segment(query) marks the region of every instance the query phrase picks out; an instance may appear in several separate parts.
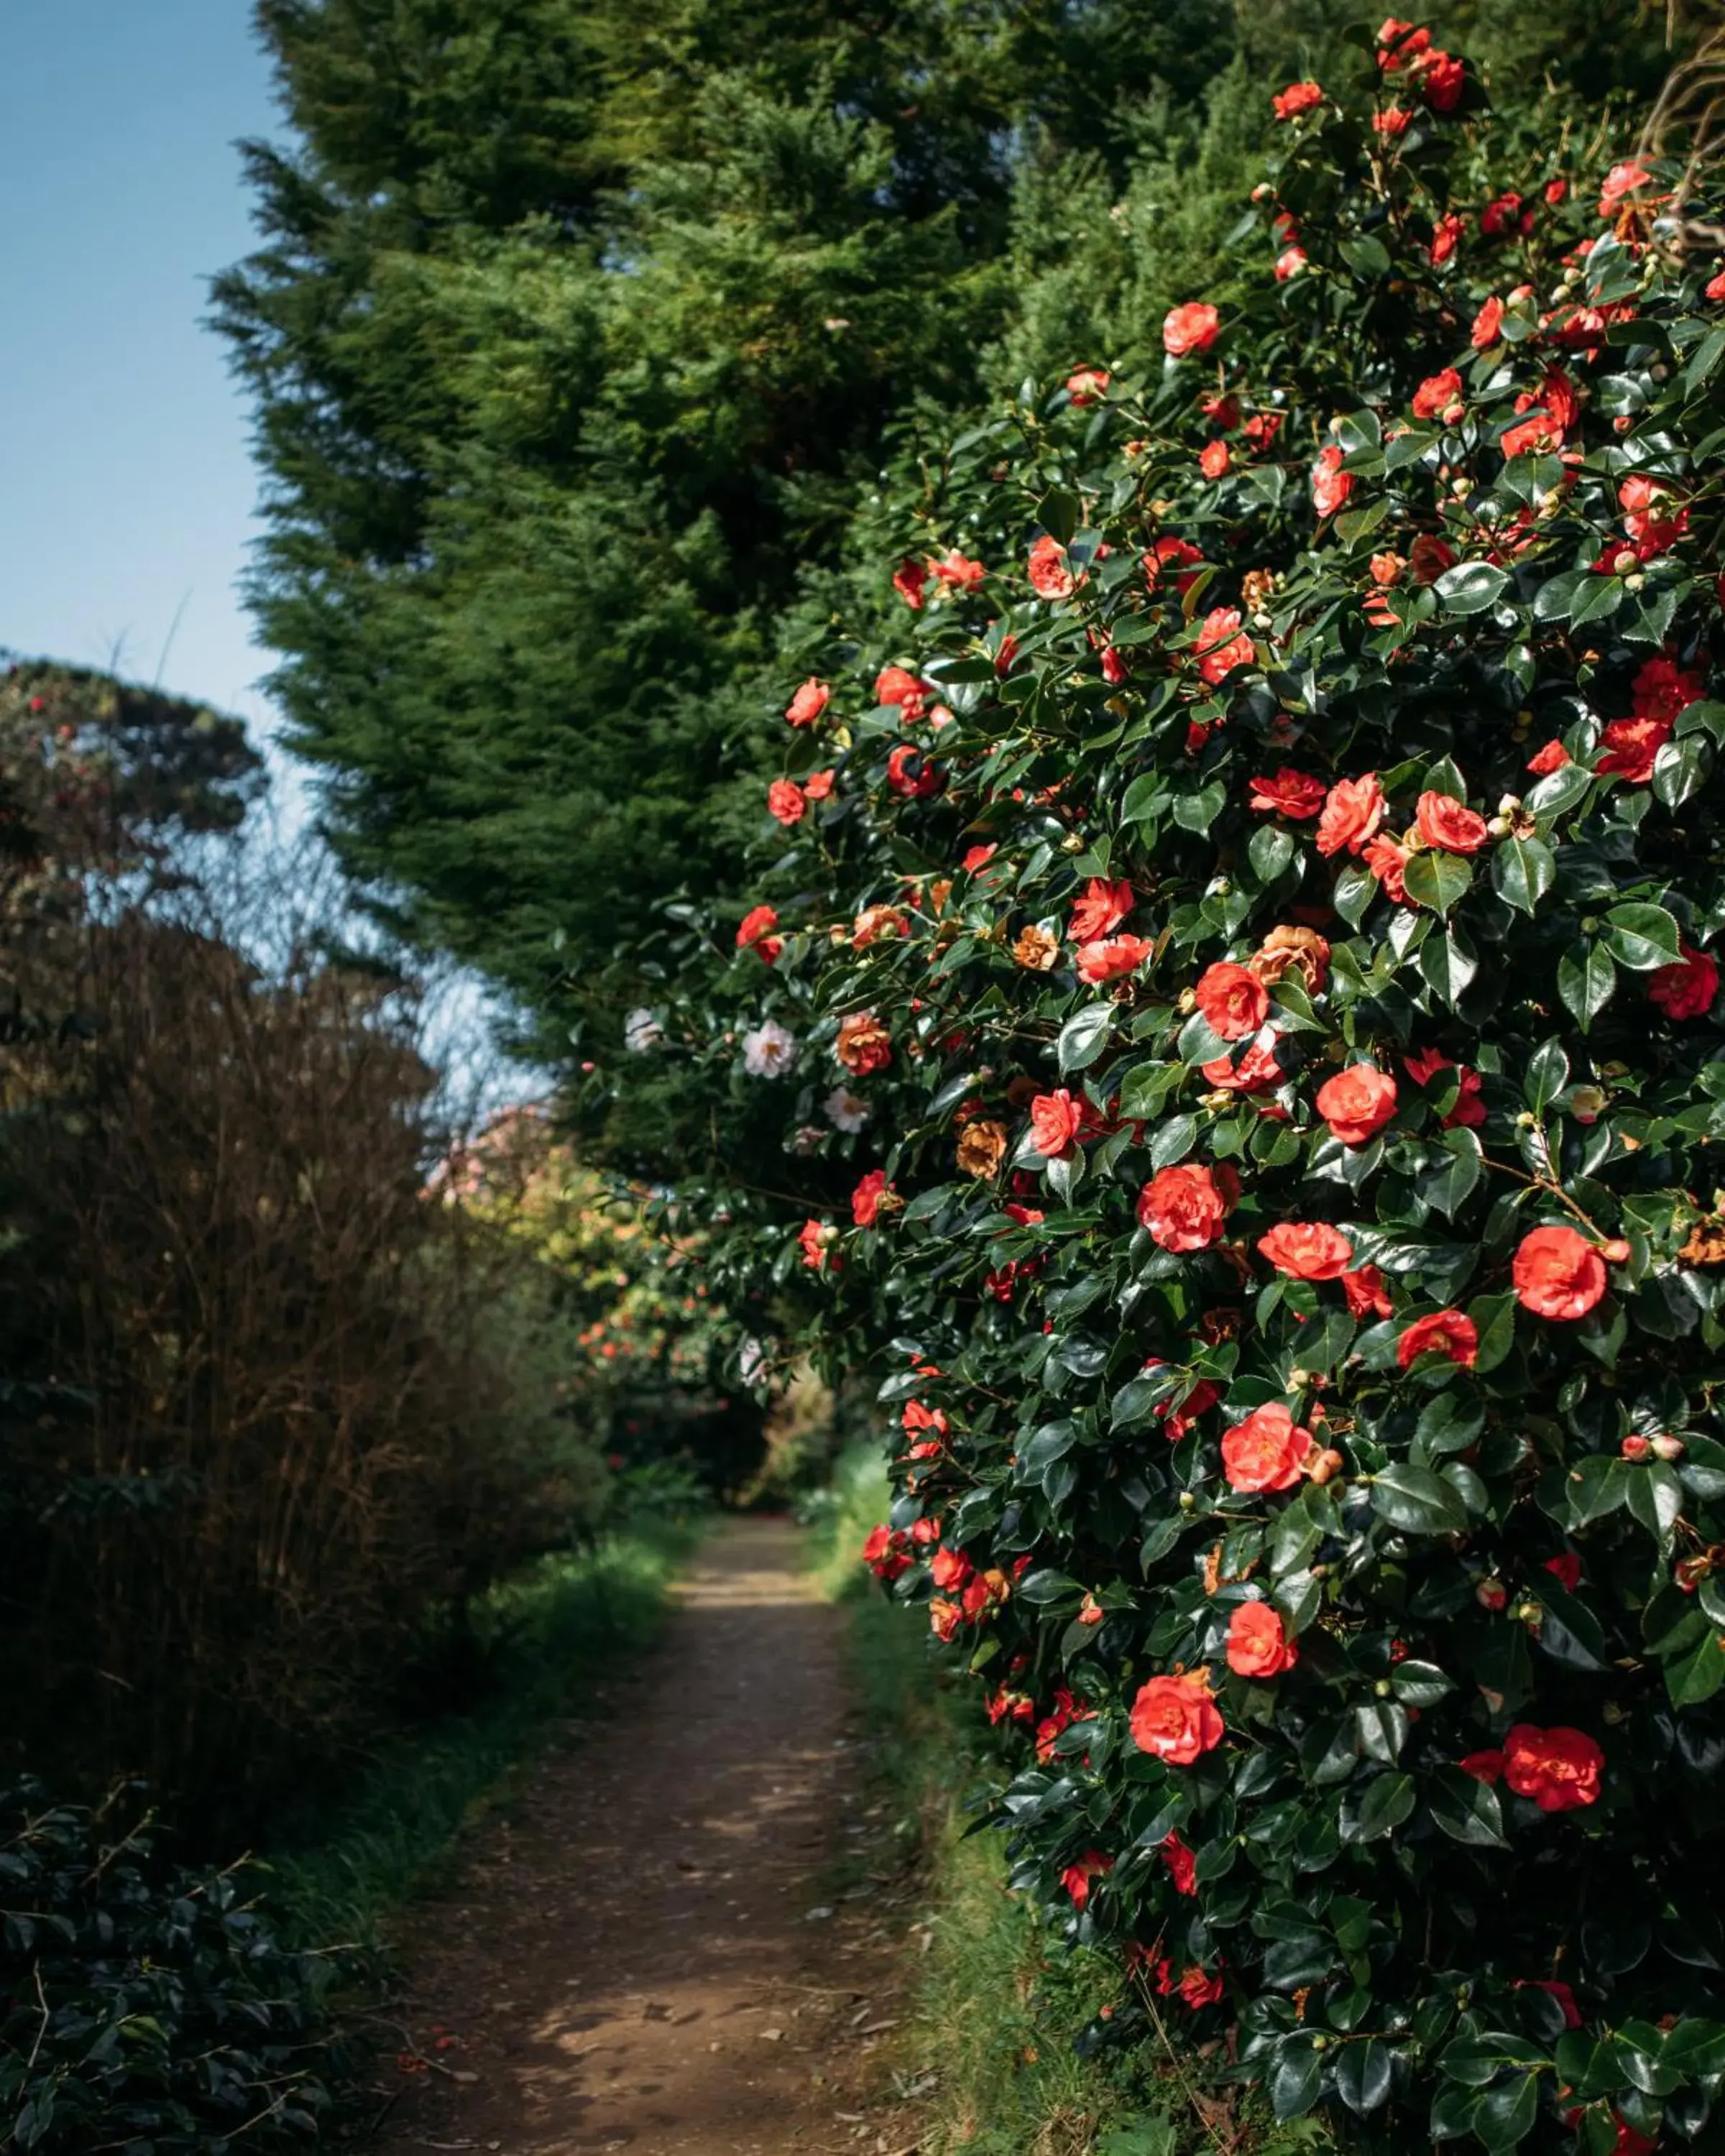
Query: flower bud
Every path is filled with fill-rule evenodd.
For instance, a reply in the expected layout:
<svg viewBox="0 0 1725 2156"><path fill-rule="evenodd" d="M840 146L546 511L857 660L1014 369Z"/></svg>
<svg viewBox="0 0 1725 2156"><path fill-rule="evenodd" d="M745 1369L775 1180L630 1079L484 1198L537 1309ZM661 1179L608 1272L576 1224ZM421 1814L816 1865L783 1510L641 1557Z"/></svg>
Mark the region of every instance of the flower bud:
<svg viewBox="0 0 1725 2156"><path fill-rule="evenodd" d="M1633 593L1638 592L1645 588L1646 581L1645 575L1638 572L1625 577L1625 587L1627 591Z"/></svg>
<svg viewBox="0 0 1725 2156"><path fill-rule="evenodd" d="M1652 1450L1651 1442L1645 1435L1632 1432L1622 1440L1620 1449L1621 1457L1627 1460L1640 1462L1645 1460Z"/></svg>
<svg viewBox="0 0 1725 2156"><path fill-rule="evenodd" d="M1632 1255L1631 1246L1625 1239L1615 1238L1601 1242L1598 1246L1600 1256L1608 1263L1620 1265L1627 1262Z"/></svg>
<svg viewBox="0 0 1725 2156"><path fill-rule="evenodd" d="M1061 841L1061 850L1070 855L1084 850L1086 841L1081 834L1072 832L1066 834Z"/></svg>
<svg viewBox="0 0 1725 2156"><path fill-rule="evenodd" d="M1610 565L1611 572L1615 574L1626 577L1638 567L1639 558L1632 549L1625 548L1620 550L1613 557Z"/></svg>
<svg viewBox="0 0 1725 2156"><path fill-rule="evenodd" d="M1509 835L1513 828L1513 819L1507 814L1499 814L1488 820L1486 827L1489 836L1500 839Z"/></svg>
<svg viewBox="0 0 1725 2156"><path fill-rule="evenodd" d="M1652 1439L1652 1450L1658 1458L1666 1461L1674 1461L1682 1457L1686 1450L1685 1442L1679 1437L1671 1433L1660 1433Z"/></svg>
<svg viewBox="0 0 1725 2156"><path fill-rule="evenodd" d="M1585 1126L1595 1122L1607 1103L1608 1097L1603 1088L1595 1085L1580 1084L1571 1088L1567 1098L1568 1111L1574 1119Z"/></svg>
<svg viewBox="0 0 1725 2156"><path fill-rule="evenodd" d="M1481 1607L1491 1612L1500 1612L1507 1605L1508 1597L1507 1589L1501 1580L1492 1578L1481 1580L1476 1589L1476 1599Z"/></svg>
<svg viewBox="0 0 1725 2156"><path fill-rule="evenodd" d="M1343 1455L1333 1449L1326 1449L1317 1455L1307 1470L1311 1481L1320 1486L1326 1484L1343 1471L1345 1462Z"/></svg>

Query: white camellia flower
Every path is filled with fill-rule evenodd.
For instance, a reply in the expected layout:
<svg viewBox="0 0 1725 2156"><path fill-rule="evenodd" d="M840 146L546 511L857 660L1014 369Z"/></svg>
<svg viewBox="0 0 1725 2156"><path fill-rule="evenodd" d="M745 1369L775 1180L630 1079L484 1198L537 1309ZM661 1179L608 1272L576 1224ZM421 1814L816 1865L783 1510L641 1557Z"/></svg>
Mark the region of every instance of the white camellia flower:
<svg viewBox="0 0 1725 2156"><path fill-rule="evenodd" d="M794 1037L774 1020L769 1019L742 1037L744 1068L751 1075L777 1076L788 1068L794 1058L796 1045Z"/></svg>
<svg viewBox="0 0 1725 2156"><path fill-rule="evenodd" d="M870 1111L866 1101L843 1085L829 1095L824 1104L826 1114L834 1126L841 1132L852 1134L860 1132L868 1120Z"/></svg>
<svg viewBox="0 0 1725 2156"><path fill-rule="evenodd" d="M628 1013L624 1027L624 1042L626 1049L633 1052L644 1052L660 1045L665 1038L663 1028L656 1016L650 1009L642 1007Z"/></svg>

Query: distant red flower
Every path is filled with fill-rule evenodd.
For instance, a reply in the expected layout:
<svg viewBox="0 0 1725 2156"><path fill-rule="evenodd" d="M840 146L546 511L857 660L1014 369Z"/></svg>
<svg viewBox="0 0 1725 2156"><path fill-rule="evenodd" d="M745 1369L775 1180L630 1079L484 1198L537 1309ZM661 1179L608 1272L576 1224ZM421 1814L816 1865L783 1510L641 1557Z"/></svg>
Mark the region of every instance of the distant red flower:
<svg viewBox="0 0 1725 2156"><path fill-rule="evenodd" d="M1091 1880L1106 1875L1113 1866L1113 1859L1096 1850L1089 1850L1061 1872L1061 1882L1076 1909L1082 1911L1088 1902Z"/></svg>
<svg viewBox="0 0 1725 2156"><path fill-rule="evenodd" d="M778 917L775 909L767 905L757 905L745 915L736 932L736 947L740 950L752 948L769 965L775 963L783 948L783 939L769 932L777 926Z"/></svg>
<svg viewBox="0 0 1725 2156"><path fill-rule="evenodd" d="M1281 1273L1301 1281L1327 1281L1339 1278L1351 1265L1354 1250L1346 1237L1333 1227L1320 1223L1283 1222L1272 1226L1258 1240L1257 1249Z"/></svg>
<svg viewBox="0 0 1725 2156"><path fill-rule="evenodd" d="M1567 748L1560 740L1553 738L1543 745L1527 763L1527 771L1539 776L1544 776L1569 763L1572 759Z"/></svg>
<svg viewBox="0 0 1725 2156"><path fill-rule="evenodd" d="M1034 589L1044 598L1055 600L1069 598L1075 588L1075 580L1064 548L1052 535L1045 533L1036 539L1030 548L1026 572Z"/></svg>
<svg viewBox="0 0 1725 2156"><path fill-rule="evenodd" d="M1449 367L1424 380L1414 393L1411 409L1416 418L1430 418L1447 416L1454 408L1455 416L1459 417L1463 397L1462 378L1458 370Z"/></svg>
<svg viewBox="0 0 1725 2156"><path fill-rule="evenodd" d="M1183 596L1195 578L1195 569L1190 566L1202 563L1202 550L1183 538L1166 535L1155 542L1142 558L1147 585L1153 590L1158 588L1163 573L1171 567L1175 571L1175 588Z"/></svg>
<svg viewBox="0 0 1725 2156"><path fill-rule="evenodd" d="M1075 902L1067 930L1073 941L1084 943L1109 936L1126 918L1134 902L1132 885L1124 879L1114 881L1093 877L1088 880L1083 893Z"/></svg>
<svg viewBox="0 0 1725 2156"><path fill-rule="evenodd" d="M1219 608L1210 610L1203 621L1196 649L1201 679L1211 685L1219 685L1235 668L1255 663L1255 654L1249 636L1243 632L1241 612L1235 608Z"/></svg>
<svg viewBox="0 0 1725 2156"><path fill-rule="evenodd" d="M1285 767L1271 776L1251 778L1249 807L1257 813L1280 813L1298 820L1308 819L1320 815L1327 791L1321 779Z"/></svg>
<svg viewBox="0 0 1725 2156"><path fill-rule="evenodd" d="M887 778L891 789L905 798L924 798L940 790L942 774L921 751L910 743L903 743L891 751L887 759Z"/></svg>
<svg viewBox="0 0 1725 2156"><path fill-rule="evenodd" d="M952 548L942 557L932 560L930 564L931 572L937 580L948 587L968 593L977 591L986 579L987 571L983 562L967 557L957 548Z"/></svg>
<svg viewBox="0 0 1725 2156"><path fill-rule="evenodd" d="M894 573L891 581L893 588L912 611L920 610L924 604L925 589L928 572L926 564L919 559L906 558Z"/></svg>
<svg viewBox="0 0 1725 2156"><path fill-rule="evenodd" d="M831 692L829 684L811 676L797 690L784 715L793 726L800 726L813 724L826 708Z"/></svg>
<svg viewBox="0 0 1725 2156"><path fill-rule="evenodd" d="M1339 444L1330 444L1320 451L1311 472L1311 488L1314 505L1319 517L1327 517L1338 511L1348 501L1354 485L1353 475L1340 470L1345 454Z"/></svg>
<svg viewBox="0 0 1725 2156"><path fill-rule="evenodd" d="M805 813L806 803L802 789L793 781L783 778L773 782L768 788L768 808L773 817L788 828L800 821Z"/></svg>
<svg viewBox="0 0 1725 2156"><path fill-rule="evenodd" d="M1682 1020L1704 1014L1712 1008L1717 996L1720 975L1719 965L1711 955L1683 944L1678 962L1655 970L1649 978L1647 991L1651 1000L1672 1020Z"/></svg>
<svg viewBox="0 0 1725 2156"><path fill-rule="evenodd" d="M1476 315L1471 328L1471 342L1476 350L1486 350L1498 341L1504 311L1504 302L1495 295L1488 297Z"/></svg>
<svg viewBox="0 0 1725 2156"><path fill-rule="evenodd" d="M1207 478L1214 480L1220 478L1229 471L1232 461L1230 450L1225 440L1215 439L1207 444L1200 454L1199 462L1201 473Z"/></svg>
<svg viewBox="0 0 1725 2156"><path fill-rule="evenodd" d="M1455 254L1464 230L1463 220L1458 213L1450 212L1436 219L1428 251L1429 259L1432 267L1440 267Z"/></svg>
<svg viewBox="0 0 1725 2156"><path fill-rule="evenodd" d="M1272 105L1276 117L1280 120L1291 119L1315 107L1323 100L1324 92L1317 81L1307 80L1293 83L1273 95Z"/></svg>
<svg viewBox="0 0 1725 2156"><path fill-rule="evenodd" d="M1106 393L1111 382L1111 374L1106 369L1086 367L1076 371L1067 377L1065 385L1070 403L1076 407L1082 408L1091 404Z"/></svg>
<svg viewBox="0 0 1725 2156"><path fill-rule="evenodd" d="M854 1224L860 1228L871 1228L876 1224L883 1199L887 1195L889 1188L885 1170L876 1169L869 1172L858 1183L852 1193L851 1203Z"/></svg>

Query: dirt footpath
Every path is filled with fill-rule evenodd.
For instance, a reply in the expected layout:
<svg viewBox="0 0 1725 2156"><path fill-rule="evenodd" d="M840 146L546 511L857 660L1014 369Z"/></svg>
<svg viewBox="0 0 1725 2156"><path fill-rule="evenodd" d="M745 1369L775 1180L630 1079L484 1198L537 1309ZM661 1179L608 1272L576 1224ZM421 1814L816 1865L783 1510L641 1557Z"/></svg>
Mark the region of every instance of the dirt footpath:
<svg viewBox="0 0 1725 2156"><path fill-rule="evenodd" d="M629 2149L639 2156L783 2156L788 2151L906 2152L915 2143L875 2053L896 2019L891 1988L901 1969L906 1918L886 1876L867 1874L871 1825L854 1764L857 1732L839 1662L839 1620L803 1576L800 1537L785 1522L752 1519L727 1522L686 1572L664 1645L608 1693L603 1721L583 1725L531 1775L512 1819L482 1827L446 1895L418 1912L402 1947L411 1976L402 2066L382 2132L384 2148L567 2156ZM834 1861L846 1851L863 1853L835 1891Z"/></svg>

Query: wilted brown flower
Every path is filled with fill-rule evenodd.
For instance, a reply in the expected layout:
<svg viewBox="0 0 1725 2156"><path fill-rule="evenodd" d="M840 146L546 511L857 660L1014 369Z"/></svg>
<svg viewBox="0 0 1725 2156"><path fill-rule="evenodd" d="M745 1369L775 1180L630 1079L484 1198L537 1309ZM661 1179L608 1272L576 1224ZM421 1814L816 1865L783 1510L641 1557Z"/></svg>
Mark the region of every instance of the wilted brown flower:
<svg viewBox="0 0 1725 2156"><path fill-rule="evenodd" d="M1291 971L1297 972L1310 994L1321 993L1327 980L1332 947L1325 938L1312 928L1282 924L1271 930L1259 949L1248 962L1248 969L1265 987L1272 987Z"/></svg>
<svg viewBox="0 0 1725 2156"><path fill-rule="evenodd" d="M1241 594L1244 609L1250 614L1268 609L1273 598L1275 589L1275 573L1265 568L1248 571L1242 578Z"/></svg>
<svg viewBox="0 0 1725 2156"><path fill-rule="evenodd" d="M1006 1126L996 1121L983 1119L968 1122L959 1136L957 1149L957 1165L968 1174L980 1180L993 1175L999 1168L1006 1154L1009 1141Z"/></svg>
<svg viewBox="0 0 1725 2156"><path fill-rule="evenodd" d="M1040 927L1031 925L1023 930L1012 945L1012 954L1017 963L1028 970L1047 971L1053 968L1058 959L1060 946L1057 939Z"/></svg>

